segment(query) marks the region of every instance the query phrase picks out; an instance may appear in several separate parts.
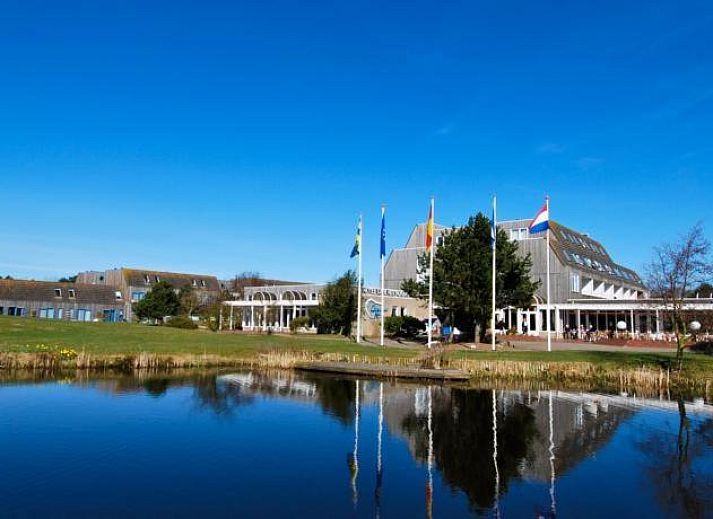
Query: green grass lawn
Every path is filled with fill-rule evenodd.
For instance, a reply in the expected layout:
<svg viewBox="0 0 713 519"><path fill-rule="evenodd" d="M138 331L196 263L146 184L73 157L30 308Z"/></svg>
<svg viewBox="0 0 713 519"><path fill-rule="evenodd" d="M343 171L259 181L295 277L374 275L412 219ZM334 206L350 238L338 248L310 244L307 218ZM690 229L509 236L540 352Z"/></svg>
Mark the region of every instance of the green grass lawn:
<svg viewBox="0 0 713 519"><path fill-rule="evenodd" d="M134 354L142 352L161 354L208 354L224 356L250 357L262 352L283 350L367 355L371 356L412 358L419 354L419 350L391 347L383 349L373 345L358 345L348 339L334 336L296 335L260 335L220 334L204 330L189 330L121 323L82 323L21 318L0 317L0 352L38 352L40 344L52 350L68 348L93 354ZM447 358L465 358L477 360L507 360L529 362L587 362L613 368L635 368L641 366L666 366L673 358L673 353L656 353L580 351L503 351L499 352L481 351L451 351L446 354ZM688 353L685 357L684 366L688 371L710 376L713 371L713 357Z"/></svg>
<svg viewBox="0 0 713 519"><path fill-rule="evenodd" d="M0 317L0 352L38 352L38 346L43 345L52 349L67 348L94 354L129 354L143 352L163 354L209 354L244 357L267 351L288 350L349 353L370 355L411 357L417 353L413 350L394 348L383 349L373 346L361 346L345 338L333 336L220 334L204 330L187 330L164 327L122 323L83 323L22 318Z"/></svg>
<svg viewBox="0 0 713 519"><path fill-rule="evenodd" d="M669 352L598 351L555 351L550 352L542 351L503 351L499 352L483 351L479 352L469 351L457 351L448 353L451 358L460 358L490 360L497 360L564 362L586 362L609 368L635 368L643 366L654 367L666 367L675 362L675 353ZM686 352L684 356L683 367L688 373L708 377L713 376L713 357L701 354Z"/></svg>

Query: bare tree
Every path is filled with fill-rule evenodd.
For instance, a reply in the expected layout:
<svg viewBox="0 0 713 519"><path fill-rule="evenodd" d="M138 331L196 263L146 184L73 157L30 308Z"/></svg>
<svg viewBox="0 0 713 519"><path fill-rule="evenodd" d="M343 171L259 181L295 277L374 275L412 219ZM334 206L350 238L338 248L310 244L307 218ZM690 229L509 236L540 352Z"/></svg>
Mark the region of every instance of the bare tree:
<svg viewBox="0 0 713 519"><path fill-rule="evenodd" d="M665 313L669 319L676 338L678 368L681 368L683 352L687 345L687 321L688 315L685 298L691 288L708 281L713 272L709 255L710 245L704 235L702 227L699 222L675 242L664 244L654 249L654 258L648 268L648 283L654 297L662 299L665 307Z"/></svg>
<svg viewBox="0 0 713 519"><path fill-rule="evenodd" d="M258 286L265 284L265 279L257 272L246 271L240 274L236 274L233 280L231 280L230 287L230 291L239 299L244 299L244 291L245 287Z"/></svg>

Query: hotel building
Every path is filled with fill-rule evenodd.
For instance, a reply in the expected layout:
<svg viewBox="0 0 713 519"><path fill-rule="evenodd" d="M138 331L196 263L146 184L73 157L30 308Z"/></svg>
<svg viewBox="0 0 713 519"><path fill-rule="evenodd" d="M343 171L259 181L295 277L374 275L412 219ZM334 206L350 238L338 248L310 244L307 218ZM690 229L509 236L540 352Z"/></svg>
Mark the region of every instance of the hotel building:
<svg viewBox="0 0 713 519"><path fill-rule="evenodd" d="M615 262L602 243L585 234L550 220L550 256L551 330L561 336L567 330L593 329L601 331L615 330L620 322L626 322L626 330L635 334L661 334L667 330L661 315L666 309L662 301L649 298L649 292L640 277L635 271ZM498 222L498 228L506 233L509 239L516 242L521 255L529 255L532 262L530 277L540 283L529 308L506 308L497 310L498 320L504 322L507 329L516 329L518 333L537 335L546 333L546 311L547 307L546 282L547 243L544 232L531 235L528 230L530 219ZM392 250L385 266L385 286L391 289L399 289L403 280L420 278L418 257L425 252L425 224L417 224L403 247ZM695 299L687 302L689 310L713 310L713 299ZM452 229L436 225L436 246L441 246L444 238Z"/></svg>

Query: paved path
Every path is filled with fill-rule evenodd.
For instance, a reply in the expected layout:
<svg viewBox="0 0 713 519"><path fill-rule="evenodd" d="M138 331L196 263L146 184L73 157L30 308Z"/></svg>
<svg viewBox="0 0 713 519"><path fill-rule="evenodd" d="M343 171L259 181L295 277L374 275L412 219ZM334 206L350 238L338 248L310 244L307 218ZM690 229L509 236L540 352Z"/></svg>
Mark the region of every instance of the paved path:
<svg viewBox="0 0 713 519"><path fill-rule="evenodd" d="M553 350L566 351L592 351L615 352L652 352L656 353L667 352L676 352L676 346L669 346L670 343L660 346L616 346L603 344L582 342L571 342L553 341L552 346ZM546 341L522 341L512 340L513 349L523 351L546 351L547 347ZM489 345L479 344L477 349L488 349Z"/></svg>
<svg viewBox="0 0 713 519"><path fill-rule="evenodd" d="M613 352L648 353L675 352L676 348L674 343L664 343L660 346L620 346L583 342L553 341L553 350L566 351L594 351ZM509 341L513 348L498 344L498 350L533 351L546 351L546 341L531 341L514 339ZM385 348L394 347L424 351L426 350L424 343L406 340L396 341L385 337ZM490 351L491 347L489 343L478 343L475 351ZM380 347L378 339L365 339L361 344L371 346ZM455 347L464 347L472 350L473 343L457 343Z"/></svg>

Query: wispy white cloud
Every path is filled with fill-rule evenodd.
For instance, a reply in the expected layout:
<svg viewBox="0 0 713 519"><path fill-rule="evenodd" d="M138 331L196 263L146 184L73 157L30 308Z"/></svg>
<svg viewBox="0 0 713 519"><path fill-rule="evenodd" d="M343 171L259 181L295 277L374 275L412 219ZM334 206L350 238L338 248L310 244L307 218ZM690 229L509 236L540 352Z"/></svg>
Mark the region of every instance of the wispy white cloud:
<svg viewBox="0 0 713 519"><path fill-rule="evenodd" d="M566 148L562 144L554 142L546 142L537 147L536 152L542 154L560 154L564 152Z"/></svg>
<svg viewBox="0 0 713 519"><path fill-rule="evenodd" d="M588 171L597 167L604 163L604 159L597 157L591 157L582 157L574 161L575 166L584 171Z"/></svg>
<svg viewBox="0 0 713 519"><path fill-rule="evenodd" d="M451 134L456 128L456 124L454 123L448 123L436 129L436 134L439 135L443 136Z"/></svg>

